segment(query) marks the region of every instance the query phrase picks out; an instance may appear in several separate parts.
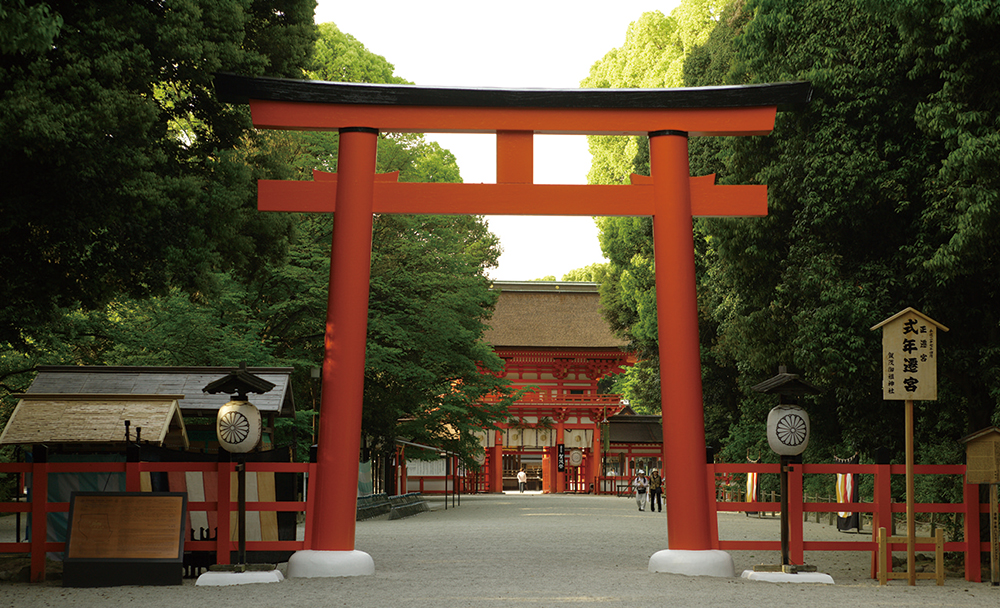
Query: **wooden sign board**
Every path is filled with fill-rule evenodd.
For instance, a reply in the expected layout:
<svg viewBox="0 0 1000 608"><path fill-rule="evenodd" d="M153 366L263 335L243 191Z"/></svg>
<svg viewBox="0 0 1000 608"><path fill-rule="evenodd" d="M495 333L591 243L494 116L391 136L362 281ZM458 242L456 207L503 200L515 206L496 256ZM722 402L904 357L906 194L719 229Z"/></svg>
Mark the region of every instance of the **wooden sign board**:
<svg viewBox="0 0 1000 608"><path fill-rule="evenodd" d="M75 492L71 494L63 582L64 586L89 587L128 585L165 585L182 583L184 533L187 507L187 493L111 492Z"/></svg>
<svg viewBox="0 0 1000 608"><path fill-rule="evenodd" d="M883 399L890 400L930 401L937 399L937 339L939 331L949 331L947 328L912 308L908 308L872 328L882 328Z"/></svg>
<svg viewBox="0 0 1000 608"><path fill-rule="evenodd" d="M967 464L965 484L995 484L1000 483L1000 428L994 427L989 427L960 439L966 446Z"/></svg>

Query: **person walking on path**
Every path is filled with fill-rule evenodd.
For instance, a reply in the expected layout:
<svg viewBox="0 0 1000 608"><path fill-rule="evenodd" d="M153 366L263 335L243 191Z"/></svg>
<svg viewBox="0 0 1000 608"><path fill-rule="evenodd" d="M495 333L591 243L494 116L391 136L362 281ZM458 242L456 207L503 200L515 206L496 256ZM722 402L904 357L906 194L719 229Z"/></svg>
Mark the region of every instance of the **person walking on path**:
<svg viewBox="0 0 1000 608"><path fill-rule="evenodd" d="M524 493L526 485L527 477L525 470L522 467L517 474L517 478L519 490L520 493Z"/></svg>
<svg viewBox="0 0 1000 608"><path fill-rule="evenodd" d="M633 486L635 490L636 501L639 511L644 511L644 507L646 503L649 486L649 482L644 473L644 470L639 469L633 482Z"/></svg>
<svg viewBox="0 0 1000 608"><path fill-rule="evenodd" d="M649 480L649 496L650 512L662 512L662 479L657 469L652 469Z"/></svg>

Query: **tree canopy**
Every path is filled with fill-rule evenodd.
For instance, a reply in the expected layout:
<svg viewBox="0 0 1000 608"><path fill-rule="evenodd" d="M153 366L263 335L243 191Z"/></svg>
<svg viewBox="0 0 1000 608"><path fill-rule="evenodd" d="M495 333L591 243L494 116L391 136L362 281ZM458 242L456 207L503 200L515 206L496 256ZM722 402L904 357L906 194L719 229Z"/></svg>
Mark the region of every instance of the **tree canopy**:
<svg viewBox="0 0 1000 608"><path fill-rule="evenodd" d="M996 30L998 15L976 0L913 2L733 0L684 60L683 85L694 86L809 80L814 86L813 101L804 108L778 114L775 131L767 137L691 139L692 175L718 173L720 183L768 185L769 211L767 218L700 219L695 224L702 359L709 433L727 445L726 457L741 461L749 449L764 449L763 421L773 402L749 390L785 364L825 391L807 406L815 426L810 451L814 458L859 451L871 458L877 448L902 449L902 407L881 399L880 336L868 328L910 305L953 329L940 342L938 402L918 404L918 457L935 461L959 459L958 437L998 421L1000 312L992 305L997 293L996 256L987 235L997 224L997 109L987 66L997 59L989 33ZM602 219L602 245L612 264L603 295L613 326L647 351L655 344L655 299L650 292L651 236L646 219ZM615 158L622 172L646 170L647 155L639 144ZM610 164L595 156L595 167Z"/></svg>
<svg viewBox="0 0 1000 608"><path fill-rule="evenodd" d="M21 1L5 9L0 35L0 173L4 191L0 206L4 221L0 229L0 342L30 342L31 328L56 317L61 306L99 307L119 295L138 297L164 293L175 284L189 291L212 289L211 272L228 269L247 277L265 262L280 258L289 227L288 219L255 213L253 179L270 175L271 166L246 162L269 139L251 130L247 111L220 105L212 89L212 73L222 70L265 76L300 77L314 43L313 0L256 1L226 0L154 3L107 0L49 4Z"/></svg>
<svg viewBox="0 0 1000 608"><path fill-rule="evenodd" d="M322 363L333 214L267 214L256 211L256 179L311 179L313 169L336 172L338 134L255 131L245 108L218 105L211 88L211 71L222 68L247 74L401 83L390 63L332 24L312 25L312 2L256 2L245 12L216 13L216 8L189 3L155 18L129 4L122 15L109 16L113 8L58 12L66 25L50 50L27 46L4 57L2 76L17 87L58 98L67 91L29 77L39 71L31 62L58 67L67 90L91 90L96 97L78 96L70 117L61 115L45 97L6 95L18 104L0 109L7 137L0 148L24 167L50 160L68 168L67 175L20 185L2 203L16 221L3 228L22 240L3 244L0 254L15 270L3 274L6 333L0 336L0 393L23 392L37 363L136 365L292 365L300 415L296 422L279 425L279 443L295 428L308 436L310 416L317 414L320 387L309 371ZM496 299L485 271L496 264L500 245L481 217L379 215L375 220L363 432L368 447L392 452L396 435L449 448L470 456L479 445L472 434L504 417L509 400L483 399L486 394L509 396L508 383L496 377L502 363L481 339ZM378 141L378 172L399 171L400 181L462 181L454 155L418 134L383 134ZM68 48L78 53L102 40L117 40L88 56L96 64L133 61L92 84L94 68L70 73ZM82 119L103 113L122 114L139 113L120 124ZM27 131L36 127L63 141L58 150ZM104 139L103 148L91 151L75 138ZM150 52L135 41L156 49L158 61L140 62ZM83 173L89 178L71 188L66 180ZM153 71L128 80L137 65ZM102 39L79 38L78 30L99 34ZM4 423L13 402L7 398L0 419ZM188 34L185 23L207 18ZM42 160L45 145L59 153ZM14 126L16 116L36 124ZM44 213L45 208L59 209L63 217ZM34 19L52 14L23 11Z"/></svg>
<svg viewBox="0 0 1000 608"><path fill-rule="evenodd" d="M380 215L375 217L366 369L363 432L371 446L391 453L396 437L447 447L470 457L479 445L474 433L502 418L511 399L488 405L482 399L488 394L510 395L509 383L490 373L502 370L502 362L482 339L496 299L485 271L496 266L500 244L480 216ZM309 74L315 79L406 84L386 59L367 50L362 43L329 23L320 25L317 65ZM462 182L454 155L419 134L383 134L378 143L377 172L399 171L399 181L428 182ZM336 170L336 134L303 134L310 157L327 170ZM328 240L330 232L318 231L311 238ZM327 224L325 220L305 219L312 227ZM322 318L317 318L315 327L322 327ZM329 265L314 259L313 265Z"/></svg>

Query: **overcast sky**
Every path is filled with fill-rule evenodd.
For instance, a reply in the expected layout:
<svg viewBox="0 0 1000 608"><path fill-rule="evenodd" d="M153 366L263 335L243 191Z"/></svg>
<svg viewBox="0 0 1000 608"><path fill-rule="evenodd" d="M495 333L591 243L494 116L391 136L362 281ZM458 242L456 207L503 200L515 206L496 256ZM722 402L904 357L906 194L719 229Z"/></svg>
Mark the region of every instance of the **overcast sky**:
<svg viewBox="0 0 1000 608"><path fill-rule="evenodd" d="M647 11L658 10L668 15L680 0L651 1L608 0L507 0L500 2L473 0L384 0L377 2L318 0L316 23L331 22L395 66L395 74L417 85L517 88L578 88L591 66L609 51L623 45L628 25ZM590 217L546 217L488 216L490 229L500 237L503 252L499 268L491 270L490 277L500 280L528 280L550 275L560 278L567 271L603 261L594 224ZM591 161L584 136L535 136L534 171L535 183L584 184ZM487 135L438 134L428 136L455 154L465 183L495 183L495 137Z"/></svg>

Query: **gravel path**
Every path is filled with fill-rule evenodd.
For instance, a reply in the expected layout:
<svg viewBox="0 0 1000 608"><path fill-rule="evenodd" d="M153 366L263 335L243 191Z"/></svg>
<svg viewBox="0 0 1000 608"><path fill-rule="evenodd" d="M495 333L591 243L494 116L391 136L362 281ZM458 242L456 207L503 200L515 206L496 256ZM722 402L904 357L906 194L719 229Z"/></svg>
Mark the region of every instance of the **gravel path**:
<svg viewBox="0 0 1000 608"><path fill-rule="evenodd" d="M439 500L430 512L399 520L378 519L357 523L356 547L373 557L377 574L364 578L287 579L280 583L217 587L196 587L192 579L177 587L64 588L57 582L0 585L0 606L27 608L50 606L117 606L173 608L267 606L436 607L553 606L592 604L607 606L644 606L663 604L686 606L774 606L800 602L812 608L854 608L872 606L995 606L1000 599L1000 588L951 576L942 588L923 580L914 588L898 580L882 588L869 575L870 554L861 552L807 552L806 561L834 578L836 585L802 585L648 573L649 556L666 547L666 515L638 512L632 500L603 496L523 494L463 496L459 507L445 509ZM720 536L725 539L778 540L779 520L724 513L719 515ZM778 563L778 552L731 551L738 573L758 563ZM806 539L848 539L829 525L806 523Z"/></svg>

